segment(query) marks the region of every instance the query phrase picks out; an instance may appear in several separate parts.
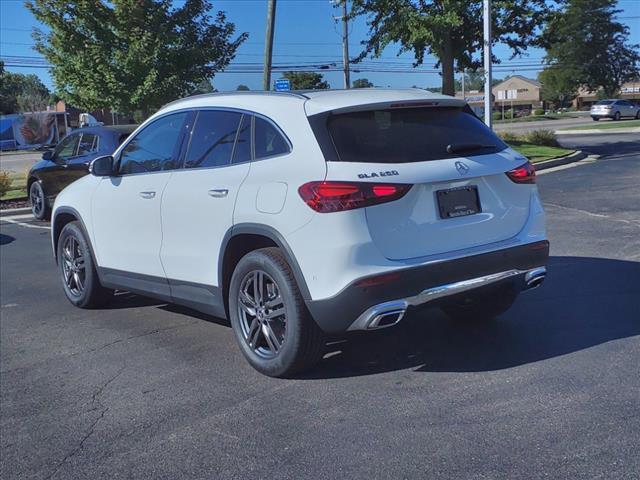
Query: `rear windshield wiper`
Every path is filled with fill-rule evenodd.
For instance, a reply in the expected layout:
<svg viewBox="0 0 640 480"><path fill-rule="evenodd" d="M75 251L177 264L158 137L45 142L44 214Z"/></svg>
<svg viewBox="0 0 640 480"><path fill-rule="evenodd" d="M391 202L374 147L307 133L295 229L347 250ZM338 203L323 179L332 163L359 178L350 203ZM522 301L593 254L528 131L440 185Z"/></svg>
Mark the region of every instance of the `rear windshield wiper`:
<svg viewBox="0 0 640 480"><path fill-rule="evenodd" d="M484 149L495 148L497 145L489 144L465 143L458 143L456 144L451 144L447 145L446 149L447 153L454 153L466 151L470 151Z"/></svg>

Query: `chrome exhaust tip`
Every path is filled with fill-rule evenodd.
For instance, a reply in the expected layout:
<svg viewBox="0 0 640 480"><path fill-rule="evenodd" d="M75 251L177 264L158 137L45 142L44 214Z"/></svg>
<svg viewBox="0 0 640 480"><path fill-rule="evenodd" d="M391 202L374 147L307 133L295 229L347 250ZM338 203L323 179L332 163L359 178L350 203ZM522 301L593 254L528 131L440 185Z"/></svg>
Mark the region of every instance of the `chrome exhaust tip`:
<svg viewBox="0 0 640 480"><path fill-rule="evenodd" d="M530 290L536 288L542 284L546 276L546 267L541 267L528 271L525 275L525 290Z"/></svg>
<svg viewBox="0 0 640 480"><path fill-rule="evenodd" d="M397 324L401 321L405 314L406 310L401 309L381 313L373 317L367 325L367 330L371 330L384 328L393 326Z"/></svg>

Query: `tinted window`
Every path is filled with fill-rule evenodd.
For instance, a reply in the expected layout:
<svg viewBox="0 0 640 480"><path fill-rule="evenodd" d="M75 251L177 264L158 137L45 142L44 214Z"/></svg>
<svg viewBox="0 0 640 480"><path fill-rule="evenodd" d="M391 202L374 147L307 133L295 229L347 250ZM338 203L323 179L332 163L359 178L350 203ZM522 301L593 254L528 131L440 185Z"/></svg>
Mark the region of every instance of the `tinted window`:
<svg viewBox="0 0 640 480"><path fill-rule="evenodd" d="M192 134L188 152L185 161L185 168L201 168L222 166L230 164L236 134L242 114L236 112L216 111L201 111L198 115Z"/></svg>
<svg viewBox="0 0 640 480"><path fill-rule="evenodd" d="M246 162L251 160L251 115L244 114L242 119L236 141L232 163L239 163Z"/></svg>
<svg viewBox="0 0 640 480"><path fill-rule="evenodd" d="M416 162L461 156L470 156L498 152L507 147L489 128L467 109L445 107L443 108L410 108L364 111L333 115L328 119L328 127L341 161L372 163L395 163ZM448 145L452 147L453 153L447 153Z"/></svg>
<svg viewBox="0 0 640 480"><path fill-rule="evenodd" d="M83 133L79 144L78 155L86 155L90 153L94 152L98 150L98 136L94 134Z"/></svg>
<svg viewBox="0 0 640 480"><path fill-rule="evenodd" d="M259 117L255 117L255 158L257 159L277 155L284 154L289 152L289 148L288 144L277 129L269 122Z"/></svg>
<svg viewBox="0 0 640 480"><path fill-rule="evenodd" d="M146 127L133 138L124 149L120 157L120 173L125 174L151 172L176 168L177 164L176 159L177 142L181 135L183 125L187 116L186 111L160 118Z"/></svg>
<svg viewBox="0 0 640 480"><path fill-rule="evenodd" d="M56 157L60 159L65 159L76 156L77 149L80 138L80 134L74 134L67 137L60 142L56 149Z"/></svg>

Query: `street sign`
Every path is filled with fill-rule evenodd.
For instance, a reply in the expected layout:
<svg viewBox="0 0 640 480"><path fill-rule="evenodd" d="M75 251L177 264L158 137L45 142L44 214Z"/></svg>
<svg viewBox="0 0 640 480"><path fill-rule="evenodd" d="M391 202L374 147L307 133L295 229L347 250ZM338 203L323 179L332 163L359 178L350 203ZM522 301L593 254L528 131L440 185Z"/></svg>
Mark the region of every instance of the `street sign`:
<svg viewBox="0 0 640 480"><path fill-rule="evenodd" d="M287 91L291 90L290 84L290 80L285 78L283 78L275 80L275 91Z"/></svg>

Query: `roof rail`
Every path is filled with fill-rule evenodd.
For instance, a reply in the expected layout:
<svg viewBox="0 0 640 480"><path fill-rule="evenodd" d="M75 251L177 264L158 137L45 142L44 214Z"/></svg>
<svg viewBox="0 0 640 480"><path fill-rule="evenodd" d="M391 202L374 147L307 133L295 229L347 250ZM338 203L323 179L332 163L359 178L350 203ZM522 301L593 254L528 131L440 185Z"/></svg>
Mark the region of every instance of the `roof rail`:
<svg viewBox="0 0 640 480"><path fill-rule="evenodd" d="M188 100L205 98L222 96L239 95L264 95L287 96L291 96L306 100L310 98L302 93L300 93L293 91L267 91L261 90L245 91L239 90L241 91L232 91L208 93L194 95L175 100L164 105L160 108L162 109L175 104Z"/></svg>

